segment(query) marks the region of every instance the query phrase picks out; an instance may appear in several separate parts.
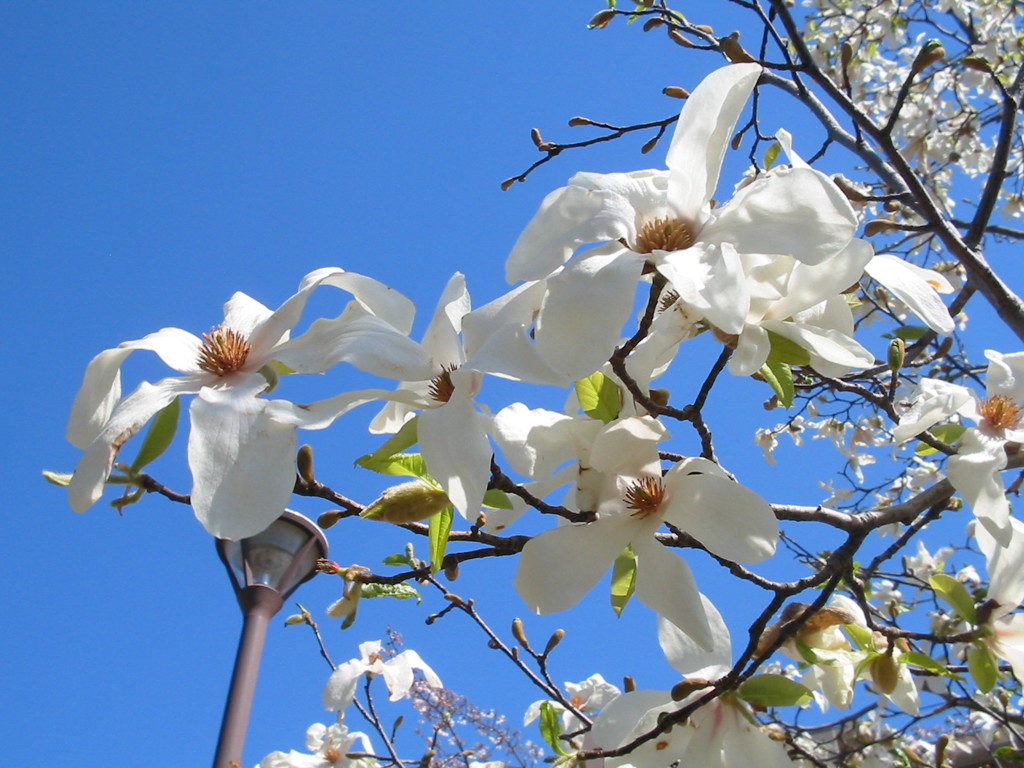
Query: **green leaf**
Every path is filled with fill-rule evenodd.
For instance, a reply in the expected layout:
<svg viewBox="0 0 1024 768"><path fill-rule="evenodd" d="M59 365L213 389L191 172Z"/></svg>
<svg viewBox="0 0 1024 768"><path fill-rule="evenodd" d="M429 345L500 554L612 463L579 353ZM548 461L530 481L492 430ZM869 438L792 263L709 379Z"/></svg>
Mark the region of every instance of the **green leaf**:
<svg viewBox="0 0 1024 768"><path fill-rule="evenodd" d="M815 652L813 648L798 638L799 637L794 638L794 643L800 656L809 664L820 664L825 662Z"/></svg>
<svg viewBox="0 0 1024 768"><path fill-rule="evenodd" d="M616 616L620 616L622 611L634 593L635 589L637 568L635 555L628 544L614 562L611 585L611 603Z"/></svg>
<svg viewBox="0 0 1024 768"><path fill-rule="evenodd" d="M497 509L512 509L512 503L507 493L498 489L491 489L486 491L483 500L483 505L490 508Z"/></svg>
<svg viewBox="0 0 1024 768"><path fill-rule="evenodd" d="M872 632L866 627L861 626L857 624L844 624L843 628L856 645L859 650L874 649L874 640Z"/></svg>
<svg viewBox="0 0 1024 768"><path fill-rule="evenodd" d="M598 371L586 378L580 380L575 383L575 391L582 411L592 418L608 423L617 418L621 407L620 393L617 385Z"/></svg>
<svg viewBox="0 0 1024 768"><path fill-rule="evenodd" d="M738 695L746 701L756 706L769 707L789 706L802 704L812 699L812 693L808 688L782 675L774 674L765 674L752 677L745 681L737 690Z"/></svg>
<svg viewBox="0 0 1024 768"><path fill-rule="evenodd" d="M959 424L945 424L933 427L929 430L932 435L939 440L951 445L957 442L966 430L966 426ZM932 454L938 452L935 448L920 441L915 449L915 455L923 456Z"/></svg>
<svg viewBox="0 0 1024 768"><path fill-rule="evenodd" d="M404 583L392 584L366 583L363 587L361 595L364 598L390 597L398 599L415 599L417 603L421 603L421 597L419 592L415 588L408 584Z"/></svg>
<svg viewBox="0 0 1024 768"><path fill-rule="evenodd" d="M769 359L760 369L760 373L770 385L778 397L780 404L786 408L792 407L795 393L792 370L788 364Z"/></svg>
<svg viewBox="0 0 1024 768"><path fill-rule="evenodd" d="M429 519L429 547L432 573L436 573L441 569L453 520L453 507L450 504Z"/></svg>
<svg viewBox="0 0 1024 768"><path fill-rule="evenodd" d="M944 665L927 655L919 652L911 652L904 653L897 658L897 662L924 669L938 676L947 677L953 679L961 679L959 675L948 671Z"/></svg>
<svg viewBox="0 0 1024 768"><path fill-rule="evenodd" d="M47 470L43 470L42 473L43 478L48 482L59 487L68 487L73 476L73 473L59 473Z"/></svg>
<svg viewBox="0 0 1024 768"><path fill-rule="evenodd" d="M549 701L541 702L540 710L539 725L541 734L547 744L558 754L563 756L567 754L562 746L560 738L561 732L561 721L555 708Z"/></svg>
<svg viewBox="0 0 1024 768"><path fill-rule="evenodd" d="M938 573L932 575L929 579L929 584L944 601L951 606L960 617L973 624L977 624L974 600L962 583L947 574Z"/></svg>
<svg viewBox="0 0 1024 768"><path fill-rule="evenodd" d="M356 465L365 466L361 463L365 458L374 461L382 461L402 452L418 442L418 415L403 424L400 429L373 452L357 460Z"/></svg>
<svg viewBox="0 0 1024 768"><path fill-rule="evenodd" d="M382 560L382 564L389 566L397 566L404 565L411 566L411 562L408 556L404 554L393 554L386 557Z"/></svg>
<svg viewBox="0 0 1024 768"><path fill-rule="evenodd" d="M768 330L770 345L768 360L782 362L794 366L804 366L810 363L810 353L798 344L787 338Z"/></svg>
<svg viewBox="0 0 1024 768"><path fill-rule="evenodd" d="M999 674L997 661L991 650L986 646L979 644L973 644L967 652L967 665L969 673L980 691L987 693L993 689L998 679Z"/></svg>
<svg viewBox="0 0 1024 768"><path fill-rule="evenodd" d="M421 454L417 453L399 453L381 458L374 458L373 454L364 455L355 461L356 465L363 467L382 474L408 476L417 477L436 487L437 483L428 473Z"/></svg>
<svg viewBox="0 0 1024 768"><path fill-rule="evenodd" d="M893 335L906 341L915 341L921 338L929 329L924 326L909 325L907 326L902 326L894 331Z"/></svg>
<svg viewBox="0 0 1024 768"><path fill-rule="evenodd" d="M778 141L774 141L767 149L764 154L763 163L765 170L769 169L774 165L777 160L781 150L781 145Z"/></svg>
<svg viewBox="0 0 1024 768"><path fill-rule="evenodd" d="M158 412L151 422L143 442L135 459L130 467L129 472L133 477L144 467L160 456L170 446L175 434L180 411L180 398L176 398Z"/></svg>

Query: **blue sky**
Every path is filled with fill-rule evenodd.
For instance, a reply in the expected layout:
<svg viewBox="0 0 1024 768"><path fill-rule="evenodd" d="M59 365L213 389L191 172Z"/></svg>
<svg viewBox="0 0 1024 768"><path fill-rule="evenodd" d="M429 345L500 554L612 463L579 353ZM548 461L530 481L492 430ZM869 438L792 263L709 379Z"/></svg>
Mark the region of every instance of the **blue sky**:
<svg viewBox="0 0 1024 768"><path fill-rule="evenodd" d="M200 766L211 759L240 625L240 614L211 540L185 507L151 497L119 514L102 502L80 517L68 509L62 491L41 482L40 469L71 471L79 453L62 439L66 416L87 361L99 351L167 325L203 333L221 319L220 305L238 289L274 307L292 293L305 272L332 264L376 277L412 297L419 305L417 336L450 274L462 270L478 305L501 295L503 259L543 196L577 170L610 171L662 166L666 143L641 157L642 136L561 157L506 193L498 185L537 159L528 134L534 125L555 141L591 135L564 123L575 114L624 124L666 117L680 106L659 93L665 85L693 86L716 62L687 55L662 36L631 29L586 30L598 2L534 0L451 9L419 4L96 2L0 3L0 154L5 303L12 328L4 341L11 434L5 456L9 486L7 570L15 579L3 592L5 623L0 669L7 693L0 733L9 765L31 765L59 750L80 765ZM356 656L356 645L395 627L453 689L516 719L536 695L498 663L479 634L456 615L427 628L422 619L444 605L432 594L423 603L365 603L355 627L342 633L325 618L324 631L336 662ZM274 623L268 640L245 759L247 767L273 749L300 748L308 724L328 717L318 702L328 671L307 631ZM632 621L616 622L598 595L578 620L556 616L528 621L527 630L539 642L558 625L571 630L554 672L555 680L579 680L597 670L614 679L629 672L651 687L669 687L675 676L658 657L653 619L634 605ZM375 445L364 429L374 411L366 408L329 432L309 434L323 479L350 497L369 502L387 483L350 463ZM500 631L526 610L510 588L513 562L488 562L466 572L453 589L477 600L482 614ZM721 433L735 445L733 465L750 464L753 487L770 479L749 439L755 426L779 421L759 408L768 393L753 382L740 382ZM385 555L402 550L406 536L378 524L358 521L329 531L333 559L375 567ZM152 471L177 490L189 489L180 440ZM318 615L338 596L338 583L323 576L296 595ZM126 387L161 374L160 365L139 352L126 368ZM360 377L339 367L323 384L327 391L347 390ZM817 502L811 477L802 477L794 501ZM298 498L292 507L314 517L326 506ZM310 303L311 311L338 311L337 298ZM399 744L402 754L419 755L410 733ZM496 384L493 407L506 405Z"/></svg>

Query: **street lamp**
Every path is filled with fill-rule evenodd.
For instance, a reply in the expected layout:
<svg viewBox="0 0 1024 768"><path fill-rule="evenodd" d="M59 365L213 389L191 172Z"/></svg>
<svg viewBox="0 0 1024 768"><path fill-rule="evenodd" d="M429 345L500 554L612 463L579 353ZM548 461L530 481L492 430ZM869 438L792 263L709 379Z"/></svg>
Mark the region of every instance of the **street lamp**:
<svg viewBox="0 0 1024 768"><path fill-rule="evenodd" d="M243 748L268 622L279 610L290 594L302 583L315 575L317 560L328 556L327 540L318 526L300 514L288 510L260 534L237 541L216 539L218 554L226 566L243 613L244 620L213 768L240 768Z"/></svg>

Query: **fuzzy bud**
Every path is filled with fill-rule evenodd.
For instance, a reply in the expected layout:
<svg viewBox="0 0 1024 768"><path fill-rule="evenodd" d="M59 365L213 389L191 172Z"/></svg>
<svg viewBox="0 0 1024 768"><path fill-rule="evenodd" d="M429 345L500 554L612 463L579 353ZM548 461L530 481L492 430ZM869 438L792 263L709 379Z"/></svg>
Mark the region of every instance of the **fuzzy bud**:
<svg viewBox="0 0 1024 768"><path fill-rule="evenodd" d="M642 154L646 154L650 152L657 144L660 138L660 135L656 135L642 146L641 151Z"/></svg>
<svg viewBox="0 0 1024 768"><path fill-rule="evenodd" d="M562 640L566 634L564 629L559 628L554 631L550 637L544 649L543 655L548 655Z"/></svg>
<svg viewBox="0 0 1024 768"><path fill-rule="evenodd" d="M719 43L722 51L731 63L755 63L755 59L747 52L739 42L739 31L735 31L726 37L719 39Z"/></svg>
<svg viewBox="0 0 1024 768"><path fill-rule="evenodd" d="M843 41L841 48L840 57L841 65L844 70L849 66L853 58L853 49L848 41Z"/></svg>
<svg viewBox="0 0 1024 768"><path fill-rule="evenodd" d="M590 119L580 116L575 116L568 121L568 125L571 127L577 127L581 126L592 125L593 123Z"/></svg>
<svg viewBox="0 0 1024 768"><path fill-rule="evenodd" d="M903 367L906 347L905 342L902 338L894 338L889 345L887 359L890 370L895 374Z"/></svg>
<svg viewBox="0 0 1024 768"><path fill-rule="evenodd" d="M539 148L545 143L543 140L541 133L538 128L531 128L531 139L535 145Z"/></svg>
<svg viewBox="0 0 1024 768"><path fill-rule="evenodd" d="M647 32L659 26L663 25L663 20L658 17L651 17L644 23L643 27L643 31Z"/></svg>
<svg viewBox="0 0 1024 768"><path fill-rule="evenodd" d="M866 223L864 229L865 236L869 237L898 229L897 223L890 219L876 219Z"/></svg>
<svg viewBox="0 0 1024 768"><path fill-rule="evenodd" d="M500 185L501 191L507 191L516 182L521 180L520 177L510 177L502 182Z"/></svg>
<svg viewBox="0 0 1024 768"><path fill-rule="evenodd" d="M628 693L636 691L636 685L635 681L633 677L629 675L625 675L623 678L623 692Z"/></svg>
<svg viewBox="0 0 1024 768"><path fill-rule="evenodd" d="M662 93L668 97L680 99L687 99L690 94L686 89L678 86L668 86L662 89Z"/></svg>
<svg viewBox="0 0 1024 768"><path fill-rule="evenodd" d="M361 517L398 524L405 524L425 520L439 512L450 503L444 491L417 480L387 489L361 513Z"/></svg>
<svg viewBox="0 0 1024 768"><path fill-rule="evenodd" d="M588 29L603 29L609 24L616 14L614 9L608 8L600 11L593 16L588 24Z"/></svg>
<svg viewBox="0 0 1024 768"><path fill-rule="evenodd" d="M962 65L969 69L986 73L992 73L991 64L983 57L964 57L960 62Z"/></svg>
<svg viewBox="0 0 1024 768"><path fill-rule="evenodd" d="M888 695L892 693L899 681L899 665L891 655L883 654L874 658L870 664L870 672L872 680L881 692Z"/></svg>
<svg viewBox="0 0 1024 768"><path fill-rule="evenodd" d="M711 684L707 679L699 678L689 678L678 682L671 688L671 696L673 701L681 701L694 692L707 687Z"/></svg>
<svg viewBox="0 0 1024 768"><path fill-rule="evenodd" d="M298 473L304 482L312 484L316 482L314 474L313 451L312 446L305 444L299 448L297 455L297 467Z"/></svg>
<svg viewBox="0 0 1024 768"><path fill-rule="evenodd" d="M916 74L921 72L928 67L944 58L947 52L939 40L931 39L922 48L912 65L911 69L912 73Z"/></svg>
<svg viewBox="0 0 1024 768"><path fill-rule="evenodd" d="M516 641L526 648L530 647L528 639L525 633L524 626L522 620L518 617L513 619L511 627L511 631Z"/></svg>
<svg viewBox="0 0 1024 768"><path fill-rule="evenodd" d="M338 509L326 511L319 515L317 522L321 529L327 529L333 526L341 519L345 511Z"/></svg>
<svg viewBox="0 0 1024 768"><path fill-rule="evenodd" d="M668 35L671 40L681 46L687 48L692 48L695 46L691 42L684 37L681 33L674 29L670 28L668 31Z"/></svg>

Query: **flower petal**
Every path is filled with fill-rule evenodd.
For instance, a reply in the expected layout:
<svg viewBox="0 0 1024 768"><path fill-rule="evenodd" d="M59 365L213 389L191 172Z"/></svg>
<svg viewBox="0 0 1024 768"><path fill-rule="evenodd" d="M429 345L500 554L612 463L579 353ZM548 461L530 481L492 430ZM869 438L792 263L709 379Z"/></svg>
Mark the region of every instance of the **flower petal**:
<svg viewBox="0 0 1024 768"><path fill-rule="evenodd" d="M929 277L934 276L942 279L948 287L948 282L933 271L916 266L890 254L877 254L865 267L866 273L889 290L931 329L940 334L948 334L953 331L955 324L943 302L939 298L936 286L942 286L938 283L933 284Z"/></svg>
<svg viewBox="0 0 1024 768"><path fill-rule="evenodd" d="M1009 546L1012 535L1010 524L1010 510L1000 472L1007 465L1003 441L988 439L974 428L966 430L961 438L958 453L948 459L946 469L949 480L970 506L976 517L1001 546Z"/></svg>
<svg viewBox="0 0 1024 768"><path fill-rule="evenodd" d="M366 664L359 659L352 659L338 666L331 675L325 687L323 695L323 706L330 711L343 711L351 704L354 699L358 682L366 670Z"/></svg>
<svg viewBox="0 0 1024 768"><path fill-rule="evenodd" d="M948 419L965 405L974 399L973 393L965 387L937 379L923 378L919 383L910 397L913 405L901 415L899 423L893 430L893 440L897 445Z"/></svg>
<svg viewBox="0 0 1024 768"><path fill-rule="evenodd" d="M69 505L77 512L83 512L95 503L100 497L120 447L130 438L155 414L179 395L197 391L200 385L193 377L174 377L164 379L152 384L145 382L119 403L99 434L89 446L79 462L68 488Z"/></svg>
<svg viewBox="0 0 1024 768"><path fill-rule="evenodd" d="M712 552L728 560L745 563L760 562L774 554L778 537L778 525L772 509L758 494L728 478L718 465L704 459L692 458L678 463L665 476L666 495L664 519L693 536Z"/></svg>
<svg viewBox="0 0 1024 768"><path fill-rule="evenodd" d="M188 442L188 458L193 480L191 500L195 515L212 536L231 540L246 538L262 531L284 512L294 484L297 441L294 427L274 421L266 412L267 400L255 397L251 387L234 387L228 390L203 389L193 401L190 410L192 426Z"/></svg>
<svg viewBox="0 0 1024 768"><path fill-rule="evenodd" d="M701 600L710 627L712 642L710 652L701 647L688 635L662 616L658 619L658 635L659 643L670 665L686 677L697 677L714 680L727 673L732 665L731 639L730 634L719 611L706 595L701 594Z"/></svg>
<svg viewBox="0 0 1024 768"><path fill-rule="evenodd" d="M986 388L988 396L1005 395L1018 404L1024 401L1024 352L1009 354L1002 354L993 350L985 350L985 356L990 361L986 374Z"/></svg>
<svg viewBox="0 0 1024 768"><path fill-rule="evenodd" d="M521 553L515 579L515 589L530 609L539 614L547 614L568 609L577 604L595 585L630 541L631 536L637 530L636 521L627 515L618 515L582 525L567 525L544 532L529 541Z"/></svg>
<svg viewBox="0 0 1024 768"><path fill-rule="evenodd" d="M642 603L664 617L689 636L703 649L709 651L713 649L714 639L701 597L690 569L683 559L671 553L652 536L641 535L632 538L631 543L637 559L636 596Z"/></svg>
<svg viewBox="0 0 1024 768"><path fill-rule="evenodd" d="M859 221L849 203L829 177L810 168L792 168L777 170L760 177L741 189L719 210L715 210L715 218L702 229L699 239L710 242L731 242L740 253L787 254L806 264L816 265L841 252L852 240Z"/></svg>
<svg viewBox="0 0 1024 768"><path fill-rule="evenodd" d="M711 199L717 186L725 153L739 117L761 73L761 66L754 64L736 64L718 69L705 78L693 91L683 106L666 159L669 170L669 197L677 213L694 224L699 224L705 206Z"/></svg>
<svg viewBox="0 0 1024 768"><path fill-rule="evenodd" d="M634 299L644 259L615 245L608 248L596 249L577 259L547 280L547 294L537 322L536 339L538 352L549 366L574 380L584 378L600 368L607 361L621 337L622 328L633 309Z"/></svg>
<svg viewBox="0 0 1024 768"><path fill-rule="evenodd" d="M457 387L450 400L441 407L424 410L420 415L418 425L418 438L427 469L442 487L457 510L470 522L475 522L479 515L490 476L490 463L493 452L487 438L488 419L476 411L472 401Z"/></svg>

